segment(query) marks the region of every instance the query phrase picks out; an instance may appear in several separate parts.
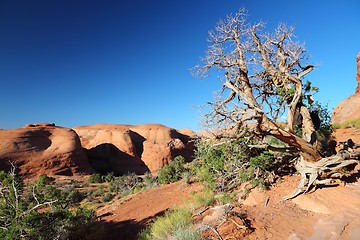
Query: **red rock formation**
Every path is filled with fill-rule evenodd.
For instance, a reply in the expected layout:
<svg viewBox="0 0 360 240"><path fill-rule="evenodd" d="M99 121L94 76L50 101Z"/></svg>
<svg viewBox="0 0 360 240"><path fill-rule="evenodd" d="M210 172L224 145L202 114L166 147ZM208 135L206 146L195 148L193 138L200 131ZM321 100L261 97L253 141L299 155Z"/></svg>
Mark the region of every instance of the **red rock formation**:
<svg viewBox="0 0 360 240"><path fill-rule="evenodd" d="M56 126L53 124L29 124L22 128L0 131L0 170L8 171L10 168L10 162L13 162L19 170L21 175L28 177L35 177L43 173L50 175L71 175L81 173L92 173L93 171L88 161L85 153L81 146L80 140L76 133L71 129Z"/></svg>
<svg viewBox="0 0 360 240"><path fill-rule="evenodd" d="M360 119L360 52L359 52L356 58L357 64L357 68L356 79L358 83L355 94L352 95L344 100L338 105L335 108L333 112L332 121L334 123L343 123L349 121L357 120Z"/></svg>
<svg viewBox="0 0 360 240"><path fill-rule="evenodd" d="M142 174L148 171L154 172L161 168L176 156L181 155L189 160L193 151L193 145L189 140L189 135L182 134L175 130L159 124L147 124L134 126L130 125L114 124L98 124L96 125L78 127L74 128L80 138L82 146L87 149L88 157L96 171L105 172L112 171L116 173L137 172L135 173Z"/></svg>
<svg viewBox="0 0 360 240"><path fill-rule="evenodd" d="M356 89L356 93L360 93L360 51L357 55L356 59L357 65L357 69L356 78L358 85Z"/></svg>

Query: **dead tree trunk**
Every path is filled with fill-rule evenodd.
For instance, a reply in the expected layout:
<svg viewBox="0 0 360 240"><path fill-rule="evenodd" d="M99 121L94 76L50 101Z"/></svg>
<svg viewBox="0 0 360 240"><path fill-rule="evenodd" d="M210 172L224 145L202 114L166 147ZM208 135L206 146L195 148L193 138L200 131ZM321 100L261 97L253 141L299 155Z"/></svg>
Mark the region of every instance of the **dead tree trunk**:
<svg viewBox="0 0 360 240"><path fill-rule="evenodd" d="M252 25L246 22L247 13L245 9L241 9L238 13L221 21L215 26L214 30L209 32L211 44L208 49L206 56L202 59L203 64L196 67L195 69L198 76L205 76L210 70L214 68L224 73L224 77L220 79L223 85L215 101L209 104L213 111L205 116L208 123L219 128L228 129L232 127L239 129L252 125L256 125L253 130L259 137L272 136L293 147L299 151L300 156L295 167L302 176L299 186L295 193L285 199L289 199L309 190L317 180L327 183L329 178L337 176L343 176L343 168L354 163L353 159L349 161L341 155L325 158L318 152L316 133L308 108L312 103L312 87L304 88L302 81L304 76L312 71L315 66L309 65L301 67L308 58L306 51L301 44L293 40L293 28L287 28L284 24L280 24L273 34L264 32L264 25L261 21ZM298 112L301 116L302 137L297 136L295 132L295 116ZM280 115L284 113L287 108L287 127L283 129L276 123Z"/></svg>

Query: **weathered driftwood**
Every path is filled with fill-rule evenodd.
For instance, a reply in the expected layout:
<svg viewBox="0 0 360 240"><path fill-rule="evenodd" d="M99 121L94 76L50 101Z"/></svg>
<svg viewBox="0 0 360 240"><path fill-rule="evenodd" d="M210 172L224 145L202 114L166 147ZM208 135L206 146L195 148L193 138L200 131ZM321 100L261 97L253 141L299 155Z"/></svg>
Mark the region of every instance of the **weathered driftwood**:
<svg viewBox="0 0 360 240"><path fill-rule="evenodd" d="M294 193L288 196L284 197L284 200L288 200L293 198L301 194L310 191L311 187L318 184L325 185L331 185L335 183L336 179L340 179L345 176L349 176L349 172L346 168L350 166L358 163L358 160L351 159L359 156L360 152L349 153L344 151L339 153L336 155L322 159L317 162L310 162L306 161L301 157L295 166L296 170L300 173L301 177L300 183Z"/></svg>

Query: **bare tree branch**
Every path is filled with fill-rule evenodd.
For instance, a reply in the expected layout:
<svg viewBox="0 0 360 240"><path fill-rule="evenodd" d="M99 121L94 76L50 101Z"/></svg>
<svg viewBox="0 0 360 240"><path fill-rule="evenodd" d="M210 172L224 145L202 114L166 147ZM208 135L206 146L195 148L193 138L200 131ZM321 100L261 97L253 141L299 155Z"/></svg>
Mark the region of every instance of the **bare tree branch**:
<svg viewBox="0 0 360 240"><path fill-rule="evenodd" d="M201 65L195 68L196 76L206 76L211 69L216 69L224 76L220 79L222 83L222 88L218 93L215 101L208 103L212 111L205 115L206 122L226 131L246 128L257 136L263 139L268 136L272 136L287 144L290 148L276 148L269 146L272 150L287 151L296 149L300 155L297 167L303 177L298 191L302 192L308 177L308 185L306 191L318 180L325 181L328 176L323 172L331 172L333 176L339 174L340 169L350 163L339 163L346 158L340 155L335 159L322 157L317 148L317 138L312 117L309 109L312 101L304 88L310 88L308 84L303 85L303 78L315 68L307 63L309 57L303 45L295 40L293 27L288 27L281 23L273 33L264 32L265 25L262 21L252 24L247 23L247 13L245 9L241 9L238 13L220 21L209 34L210 45ZM279 124L279 117L287 113L286 128ZM301 136L296 135L296 127L301 128ZM339 168L330 164L335 162Z"/></svg>

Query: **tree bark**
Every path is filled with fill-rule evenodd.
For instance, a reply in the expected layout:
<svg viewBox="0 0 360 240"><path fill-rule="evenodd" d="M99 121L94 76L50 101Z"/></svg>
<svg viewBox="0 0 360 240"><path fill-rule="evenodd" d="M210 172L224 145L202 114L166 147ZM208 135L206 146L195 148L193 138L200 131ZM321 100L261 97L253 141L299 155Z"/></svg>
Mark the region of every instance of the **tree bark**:
<svg viewBox="0 0 360 240"><path fill-rule="evenodd" d="M300 154L303 158L306 161L311 162L315 162L319 161L322 157L315 147L310 143L304 139L297 136L293 133L291 133L288 131L282 129L274 123L268 119L266 118L265 118L260 126L261 129L263 129L264 134L270 135L280 140L285 143L289 144L289 145L294 147L299 150ZM310 127L306 127L310 129L312 128Z"/></svg>

